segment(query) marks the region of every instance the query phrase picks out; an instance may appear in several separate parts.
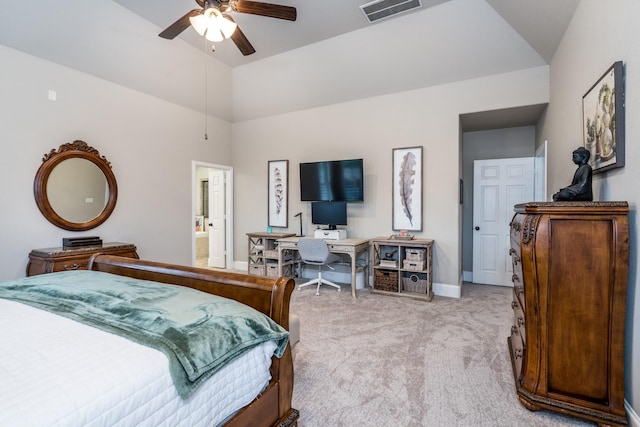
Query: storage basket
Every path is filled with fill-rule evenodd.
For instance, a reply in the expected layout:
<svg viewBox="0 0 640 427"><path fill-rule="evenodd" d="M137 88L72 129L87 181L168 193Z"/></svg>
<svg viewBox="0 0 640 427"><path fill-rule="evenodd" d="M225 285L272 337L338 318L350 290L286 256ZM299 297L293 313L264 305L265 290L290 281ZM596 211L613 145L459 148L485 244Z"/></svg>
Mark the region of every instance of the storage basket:
<svg viewBox="0 0 640 427"><path fill-rule="evenodd" d="M249 274L252 275L257 275L264 276L265 274L265 268L264 264L251 264L249 267Z"/></svg>
<svg viewBox="0 0 640 427"><path fill-rule="evenodd" d="M269 277L278 277L278 264L276 263L267 263L266 266L266 276Z"/></svg>
<svg viewBox="0 0 640 427"><path fill-rule="evenodd" d="M405 258L406 260L415 261L424 261L425 259L425 249L411 248L407 248L405 254Z"/></svg>
<svg viewBox="0 0 640 427"><path fill-rule="evenodd" d="M425 294L427 293L427 284L426 275L410 274L402 277L402 290L406 292L411 292Z"/></svg>
<svg viewBox="0 0 640 427"><path fill-rule="evenodd" d="M265 250L264 252L264 256L267 258L278 258L278 250Z"/></svg>
<svg viewBox="0 0 640 427"><path fill-rule="evenodd" d="M374 289L379 290L393 292L398 292L398 272L386 270L376 269L375 272L375 282Z"/></svg>
<svg viewBox="0 0 640 427"><path fill-rule="evenodd" d="M414 261L406 259L403 262L403 268L407 270L418 271L426 270L425 269L425 261Z"/></svg>

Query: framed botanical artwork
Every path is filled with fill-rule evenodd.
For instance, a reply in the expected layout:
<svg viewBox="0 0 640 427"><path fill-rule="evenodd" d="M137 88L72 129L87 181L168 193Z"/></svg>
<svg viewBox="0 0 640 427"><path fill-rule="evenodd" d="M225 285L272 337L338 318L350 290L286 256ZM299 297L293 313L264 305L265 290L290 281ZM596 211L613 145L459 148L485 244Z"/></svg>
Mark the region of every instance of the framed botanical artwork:
<svg viewBox="0 0 640 427"><path fill-rule="evenodd" d="M615 168L623 167L625 162L625 120L623 70L623 64L621 60L613 64L604 74L587 92L583 97L583 135L584 145L590 152L589 162L594 173L599 173Z"/></svg>
<svg viewBox="0 0 640 427"><path fill-rule="evenodd" d="M422 231L422 147L410 147L392 149L392 230L418 231Z"/></svg>
<svg viewBox="0 0 640 427"><path fill-rule="evenodd" d="M288 227L288 160L268 161L268 226L273 227Z"/></svg>

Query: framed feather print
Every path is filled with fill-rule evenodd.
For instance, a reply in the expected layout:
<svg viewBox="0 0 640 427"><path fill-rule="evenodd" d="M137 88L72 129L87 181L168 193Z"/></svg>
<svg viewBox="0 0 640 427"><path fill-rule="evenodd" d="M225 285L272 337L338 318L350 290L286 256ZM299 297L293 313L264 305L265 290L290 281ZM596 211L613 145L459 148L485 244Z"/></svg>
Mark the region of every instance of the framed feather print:
<svg viewBox="0 0 640 427"><path fill-rule="evenodd" d="M392 230L422 231L422 147L410 147L408 148L397 148L393 149L392 164L392 192L393 196L392 207Z"/></svg>
<svg viewBox="0 0 640 427"><path fill-rule="evenodd" d="M288 227L288 160L268 161L268 227Z"/></svg>

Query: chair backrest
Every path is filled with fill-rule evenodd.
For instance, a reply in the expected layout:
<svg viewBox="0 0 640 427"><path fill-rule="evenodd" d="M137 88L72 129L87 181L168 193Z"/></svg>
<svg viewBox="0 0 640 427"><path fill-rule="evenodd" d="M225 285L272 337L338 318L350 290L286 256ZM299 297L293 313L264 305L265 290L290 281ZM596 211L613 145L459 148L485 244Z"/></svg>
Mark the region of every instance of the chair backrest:
<svg viewBox="0 0 640 427"><path fill-rule="evenodd" d="M316 263L322 263L326 261L330 253L326 243L323 239L315 238L299 238L297 245L300 256L303 261L310 261Z"/></svg>

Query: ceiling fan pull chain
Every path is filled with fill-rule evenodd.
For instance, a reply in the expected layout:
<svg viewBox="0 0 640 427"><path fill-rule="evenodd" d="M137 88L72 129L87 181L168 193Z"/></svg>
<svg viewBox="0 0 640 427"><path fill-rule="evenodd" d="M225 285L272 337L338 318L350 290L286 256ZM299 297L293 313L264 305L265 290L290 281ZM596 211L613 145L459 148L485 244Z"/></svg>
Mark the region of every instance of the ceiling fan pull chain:
<svg viewBox="0 0 640 427"><path fill-rule="evenodd" d="M204 118L205 122L204 127L205 128L204 139L208 140L208 99L208 68L207 41L208 40L204 39L204 52L205 68L204 66L205 73L204 77L205 81L204 80L205 85L204 102L204 111L205 115Z"/></svg>

